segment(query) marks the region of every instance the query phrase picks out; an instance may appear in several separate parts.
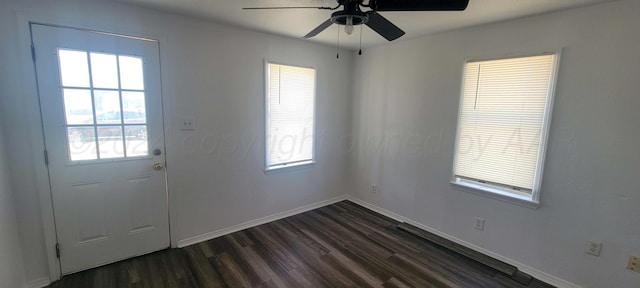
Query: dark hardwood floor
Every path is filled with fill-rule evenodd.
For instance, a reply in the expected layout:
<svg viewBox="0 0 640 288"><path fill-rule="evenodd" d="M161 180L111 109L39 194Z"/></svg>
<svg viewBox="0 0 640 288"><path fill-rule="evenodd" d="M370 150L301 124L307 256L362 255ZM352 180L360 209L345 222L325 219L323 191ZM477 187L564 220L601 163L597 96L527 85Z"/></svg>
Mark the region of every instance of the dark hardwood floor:
<svg viewBox="0 0 640 288"><path fill-rule="evenodd" d="M500 272L396 228L398 222L344 200L332 205L228 235L181 249L166 250L67 276L49 286L55 288L120 287L384 287L551 287L534 279L530 286L522 286Z"/></svg>

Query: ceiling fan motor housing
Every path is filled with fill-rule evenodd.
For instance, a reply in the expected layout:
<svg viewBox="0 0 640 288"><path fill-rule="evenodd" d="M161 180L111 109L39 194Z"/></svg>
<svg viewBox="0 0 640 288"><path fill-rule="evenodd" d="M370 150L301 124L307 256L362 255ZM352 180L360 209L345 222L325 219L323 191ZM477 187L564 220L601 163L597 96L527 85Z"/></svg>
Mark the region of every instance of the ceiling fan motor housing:
<svg viewBox="0 0 640 288"><path fill-rule="evenodd" d="M359 11L347 12L346 10L344 11L339 11L332 13L331 22L335 24L342 25L346 25L347 19L348 17L352 17L352 25L356 26L357 25L367 24L369 18L367 14L363 12Z"/></svg>

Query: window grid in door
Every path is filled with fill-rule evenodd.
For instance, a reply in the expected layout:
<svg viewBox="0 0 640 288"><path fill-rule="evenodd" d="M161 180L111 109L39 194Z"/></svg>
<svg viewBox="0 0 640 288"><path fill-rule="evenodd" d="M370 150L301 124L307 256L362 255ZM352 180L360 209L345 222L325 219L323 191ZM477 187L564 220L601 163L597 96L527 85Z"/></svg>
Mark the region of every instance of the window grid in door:
<svg viewBox="0 0 640 288"><path fill-rule="evenodd" d="M81 161L122 159L136 157L144 157L149 155L147 134L148 128L145 97L143 61L140 57L117 54L65 49L58 49L58 58L63 99L69 158L73 162Z"/></svg>

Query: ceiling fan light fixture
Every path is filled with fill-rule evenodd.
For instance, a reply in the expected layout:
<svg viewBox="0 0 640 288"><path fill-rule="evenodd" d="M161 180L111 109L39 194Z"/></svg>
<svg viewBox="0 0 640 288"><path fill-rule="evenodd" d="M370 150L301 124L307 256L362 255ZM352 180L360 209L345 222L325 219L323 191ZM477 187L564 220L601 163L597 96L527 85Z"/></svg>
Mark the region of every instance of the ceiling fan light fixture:
<svg viewBox="0 0 640 288"><path fill-rule="evenodd" d="M346 22L345 25L345 32L347 35L351 35L353 32L353 16L347 16Z"/></svg>

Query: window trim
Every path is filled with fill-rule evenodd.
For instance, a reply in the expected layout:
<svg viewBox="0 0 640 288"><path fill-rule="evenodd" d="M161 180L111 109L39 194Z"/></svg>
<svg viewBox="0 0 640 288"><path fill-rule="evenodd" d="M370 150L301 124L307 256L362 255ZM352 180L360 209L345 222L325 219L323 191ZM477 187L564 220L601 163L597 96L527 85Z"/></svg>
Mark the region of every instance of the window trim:
<svg viewBox="0 0 640 288"><path fill-rule="evenodd" d="M463 63L463 71L460 79L464 79L466 75L466 64L475 62L516 58L546 55L555 55L552 67L545 107L539 145L540 147L537 158L536 169L531 196L516 193L507 188L494 185L461 178L456 176L455 164L457 160L458 135L460 128L460 116L462 112L462 103L464 96L464 80L462 82L460 86L460 93L458 105L458 112L456 124L456 135L450 183L457 190L504 201L510 203L535 209L540 205L540 195L548 142L549 134L552 118L554 101L556 92L558 72L561 59L562 49L548 50L545 52L513 54L482 58L472 58L466 59Z"/></svg>
<svg viewBox="0 0 640 288"><path fill-rule="evenodd" d="M316 163L316 157L317 137L316 133L317 129L317 105L318 83L318 70L315 66L309 65L302 65L290 64L285 62L272 60L267 58L265 58L263 62L264 83L263 84L264 91L263 100L264 124L263 129L264 133L263 137L264 143L264 170L265 174L272 174L276 172L285 172L297 170L309 166L314 166ZM313 131L312 150L311 159L292 162L274 165L269 166L268 125L268 121L269 113L268 109L269 87L269 64L289 66L302 68L313 69L315 73L314 74L313 110L313 123L312 127Z"/></svg>

